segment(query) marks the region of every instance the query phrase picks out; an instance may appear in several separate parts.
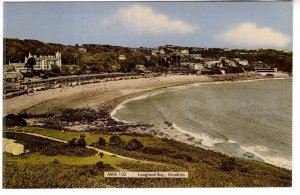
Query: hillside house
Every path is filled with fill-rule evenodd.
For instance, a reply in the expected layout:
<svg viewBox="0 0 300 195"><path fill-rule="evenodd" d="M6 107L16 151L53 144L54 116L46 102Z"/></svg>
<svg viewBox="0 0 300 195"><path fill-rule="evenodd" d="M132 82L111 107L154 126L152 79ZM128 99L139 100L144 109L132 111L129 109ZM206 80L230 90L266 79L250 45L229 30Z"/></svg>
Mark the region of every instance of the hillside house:
<svg viewBox="0 0 300 195"><path fill-rule="evenodd" d="M201 54L190 54L190 58L193 60L202 60L205 59L201 57Z"/></svg>
<svg viewBox="0 0 300 195"><path fill-rule="evenodd" d="M238 64L244 66L248 66L249 64L248 60L244 59L246 60L241 60L237 63L240 63Z"/></svg>
<svg viewBox="0 0 300 195"><path fill-rule="evenodd" d="M185 55L189 55L189 51L186 49L182 50L181 49L181 54Z"/></svg>
<svg viewBox="0 0 300 195"><path fill-rule="evenodd" d="M16 82L23 79L25 77L19 72L4 72L3 77L3 79L7 82Z"/></svg>
<svg viewBox="0 0 300 195"><path fill-rule="evenodd" d="M222 65L221 61L217 60L213 60L215 61L206 61L204 65L204 66L208 68L217 67L222 67Z"/></svg>
<svg viewBox="0 0 300 195"><path fill-rule="evenodd" d="M148 70L147 69L144 65L136 65L135 68L136 71L140 71L144 72Z"/></svg>
<svg viewBox="0 0 300 195"><path fill-rule="evenodd" d="M190 69L191 70L200 70L204 67L202 63L187 62L181 62L180 65Z"/></svg>
<svg viewBox="0 0 300 195"><path fill-rule="evenodd" d="M151 53L151 55L155 56L159 54L159 50L152 50Z"/></svg>
<svg viewBox="0 0 300 195"><path fill-rule="evenodd" d="M127 59L125 55L119 55L119 58L118 59L123 61Z"/></svg>
<svg viewBox="0 0 300 195"><path fill-rule="evenodd" d="M85 52L83 53L87 52L86 48L81 47L77 49L81 52Z"/></svg>
<svg viewBox="0 0 300 195"><path fill-rule="evenodd" d="M28 59L33 57L35 59L36 63L37 64L33 66L34 70L51 70L52 66L55 65L61 68L62 64L61 57L61 53L57 51L55 55L39 55L41 56L32 55L29 51L29 55L26 57L25 58L25 63L27 63Z"/></svg>
<svg viewBox="0 0 300 195"><path fill-rule="evenodd" d="M163 55L166 53L164 49L160 49L159 52L162 56Z"/></svg>
<svg viewBox="0 0 300 195"><path fill-rule="evenodd" d="M226 60L226 57L219 57L218 61L219 59L219 61Z"/></svg>

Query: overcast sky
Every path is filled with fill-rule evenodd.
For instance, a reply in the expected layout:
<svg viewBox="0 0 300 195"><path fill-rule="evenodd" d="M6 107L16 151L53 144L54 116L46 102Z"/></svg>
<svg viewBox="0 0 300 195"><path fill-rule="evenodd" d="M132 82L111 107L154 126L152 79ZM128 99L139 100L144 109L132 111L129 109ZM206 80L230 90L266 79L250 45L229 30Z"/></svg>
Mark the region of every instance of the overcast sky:
<svg viewBox="0 0 300 195"><path fill-rule="evenodd" d="M134 47L155 47L166 44L202 47L241 48L259 48L292 49L292 2L68 2L62 3L53 2L49 3L4 3L4 37L24 39L36 39L45 42L68 44L73 45L87 43L120 45Z"/></svg>

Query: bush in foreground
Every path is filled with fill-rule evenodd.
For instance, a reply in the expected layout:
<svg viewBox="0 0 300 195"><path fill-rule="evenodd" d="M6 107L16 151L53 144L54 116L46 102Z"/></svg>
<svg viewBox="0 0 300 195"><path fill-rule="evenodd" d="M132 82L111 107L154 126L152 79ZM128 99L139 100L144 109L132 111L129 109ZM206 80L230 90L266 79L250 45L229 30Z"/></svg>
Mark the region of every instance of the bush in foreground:
<svg viewBox="0 0 300 195"><path fill-rule="evenodd" d="M121 136L114 135L110 137L109 141L109 145L115 147L119 148L124 147L125 143L124 142L120 137Z"/></svg>
<svg viewBox="0 0 300 195"><path fill-rule="evenodd" d="M106 146L106 140L102 137L100 137L97 143L99 147L100 146Z"/></svg>
<svg viewBox="0 0 300 195"><path fill-rule="evenodd" d="M21 116L13 114L9 114L3 118L4 127L5 126L27 126L27 123Z"/></svg>
<svg viewBox="0 0 300 195"><path fill-rule="evenodd" d="M143 146L142 142L141 142L135 138L131 139L129 142L128 140L127 147L125 147L129 150L137 150L143 148Z"/></svg>

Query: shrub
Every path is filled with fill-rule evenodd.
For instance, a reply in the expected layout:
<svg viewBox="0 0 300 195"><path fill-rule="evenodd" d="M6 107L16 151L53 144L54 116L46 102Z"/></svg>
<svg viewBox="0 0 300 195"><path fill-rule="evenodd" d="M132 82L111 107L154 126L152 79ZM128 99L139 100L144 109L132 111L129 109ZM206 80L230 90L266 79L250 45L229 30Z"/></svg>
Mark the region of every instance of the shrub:
<svg viewBox="0 0 300 195"><path fill-rule="evenodd" d="M76 146L77 147L69 147L69 146L65 144L59 143L60 144L55 144L49 145L42 150L41 149L41 154L48 156L64 155L71 156L79 156L84 157L94 155L96 154L96 151L92 149L84 148Z"/></svg>
<svg viewBox="0 0 300 195"><path fill-rule="evenodd" d="M3 122L5 126L27 126L27 123L21 116L13 114L9 114L3 118Z"/></svg>
<svg viewBox="0 0 300 195"><path fill-rule="evenodd" d="M100 161L96 163L96 166L99 168L104 168L105 167L103 162L101 161Z"/></svg>
<svg viewBox="0 0 300 195"><path fill-rule="evenodd" d="M51 162L53 163L58 164L60 164L59 160L55 159Z"/></svg>
<svg viewBox="0 0 300 195"><path fill-rule="evenodd" d="M97 144L100 146L106 146L106 140L102 137L100 137Z"/></svg>
<svg viewBox="0 0 300 195"><path fill-rule="evenodd" d="M192 162L193 160L194 159L190 156L186 156L186 161L188 162Z"/></svg>
<svg viewBox="0 0 300 195"><path fill-rule="evenodd" d="M141 142L135 138L131 139L127 144L127 149L130 150L137 150L141 148L143 148L143 146L142 142Z"/></svg>
<svg viewBox="0 0 300 195"><path fill-rule="evenodd" d="M77 146L76 141L78 139L74 138L72 140L68 141L68 143L70 147L74 147Z"/></svg>
<svg viewBox="0 0 300 195"><path fill-rule="evenodd" d="M238 166L238 171L244 173L248 173L250 168L248 165L240 165L242 166Z"/></svg>
<svg viewBox="0 0 300 195"><path fill-rule="evenodd" d="M151 147L145 147L144 149L143 147L143 152L149 154L156 155L160 155L164 154L164 149L163 148Z"/></svg>
<svg viewBox="0 0 300 195"><path fill-rule="evenodd" d="M236 167L235 159L233 158L231 158L227 160L222 162L221 169L222 170L228 172L229 172L235 169Z"/></svg>
<svg viewBox="0 0 300 195"><path fill-rule="evenodd" d="M114 135L112 136L111 136L109 140L109 144L114 147L118 147L119 148L124 146L124 143L120 137L121 136Z"/></svg>
<svg viewBox="0 0 300 195"><path fill-rule="evenodd" d="M179 151L173 155L170 155L170 157L177 159L181 159L187 162L193 162L193 158L190 156Z"/></svg>
<svg viewBox="0 0 300 195"><path fill-rule="evenodd" d="M78 146L84 148L86 146L86 142L84 138L80 138L79 140L78 138L77 145Z"/></svg>

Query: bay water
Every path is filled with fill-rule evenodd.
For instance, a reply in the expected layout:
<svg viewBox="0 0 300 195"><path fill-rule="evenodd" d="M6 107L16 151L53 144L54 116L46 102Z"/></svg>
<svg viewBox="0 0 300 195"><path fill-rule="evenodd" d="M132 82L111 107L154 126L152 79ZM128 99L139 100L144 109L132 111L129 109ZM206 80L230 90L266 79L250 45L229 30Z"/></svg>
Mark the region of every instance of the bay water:
<svg viewBox="0 0 300 195"><path fill-rule="evenodd" d="M134 123L140 123L153 124L152 128L165 133L181 141L186 142L223 153L228 155L259 160L289 169L292 167L292 79L283 79L277 80L273 79L271 80L262 80L242 82L235 82L203 83L180 86L157 90L139 97L134 98L121 104L113 111L112 116L119 120Z"/></svg>

